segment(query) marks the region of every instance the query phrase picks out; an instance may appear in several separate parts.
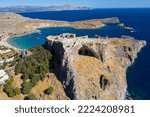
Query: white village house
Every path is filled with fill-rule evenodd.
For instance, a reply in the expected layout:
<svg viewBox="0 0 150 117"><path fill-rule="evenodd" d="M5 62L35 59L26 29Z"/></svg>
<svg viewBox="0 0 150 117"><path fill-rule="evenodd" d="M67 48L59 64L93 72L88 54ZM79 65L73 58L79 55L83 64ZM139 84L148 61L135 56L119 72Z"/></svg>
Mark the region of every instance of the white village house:
<svg viewBox="0 0 150 117"><path fill-rule="evenodd" d="M8 74L3 70L0 70L0 84L4 84L6 80L10 79L9 78Z"/></svg>

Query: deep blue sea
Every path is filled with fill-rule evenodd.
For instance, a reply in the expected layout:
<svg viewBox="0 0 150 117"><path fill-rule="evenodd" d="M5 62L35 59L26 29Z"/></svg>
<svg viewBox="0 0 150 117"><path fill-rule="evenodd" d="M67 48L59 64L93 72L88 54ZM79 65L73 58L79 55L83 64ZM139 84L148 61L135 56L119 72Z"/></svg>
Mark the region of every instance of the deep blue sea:
<svg viewBox="0 0 150 117"><path fill-rule="evenodd" d="M129 31L124 29L124 28L113 25L109 25L101 29L91 30L80 30L74 29L69 27L47 28L40 29L42 33L38 34L33 34L22 37L20 37L9 40L9 43L19 48L30 48L35 46L40 45L45 43L45 40L48 35L57 35L65 32L69 32L77 34L78 36L85 35L89 35L90 38L96 34L98 34L104 36L115 37L119 37L122 35L128 35L140 40L146 40L148 45L144 48L142 50L138 55L138 57L135 62L127 71L127 77L128 91L130 95L133 99L141 99L145 100L150 99L150 9L99 9L92 10L72 11L57 11L43 12L21 13L20 14L26 17L49 20L73 21L77 21L91 19L105 18L114 17L118 17L122 23L123 23L127 26L135 28L135 32L129 32Z"/></svg>

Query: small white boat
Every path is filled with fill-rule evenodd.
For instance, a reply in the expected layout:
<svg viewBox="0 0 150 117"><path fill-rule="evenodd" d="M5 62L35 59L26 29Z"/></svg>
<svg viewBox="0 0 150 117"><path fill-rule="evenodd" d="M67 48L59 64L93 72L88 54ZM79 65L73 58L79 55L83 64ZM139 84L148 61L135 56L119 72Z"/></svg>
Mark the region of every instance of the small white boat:
<svg viewBox="0 0 150 117"><path fill-rule="evenodd" d="M137 31L134 30L129 31L132 32L132 33Z"/></svg>

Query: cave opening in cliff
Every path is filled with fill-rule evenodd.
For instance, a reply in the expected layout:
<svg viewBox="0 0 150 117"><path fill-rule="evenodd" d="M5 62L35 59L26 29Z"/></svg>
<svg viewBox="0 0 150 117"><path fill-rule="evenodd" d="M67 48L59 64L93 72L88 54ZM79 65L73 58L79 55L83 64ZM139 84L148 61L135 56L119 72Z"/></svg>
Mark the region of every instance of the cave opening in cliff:
<svg viewBox="0 0 150 117"><path fill-rule="evenodd" d="M81 55L93 57L96 57L97 58L94 52L88 48L86 47L81 47L83 48L79 49L78 54Z"/></svg>
<svg viewBox="0 0 150 117"><path fill-rule="evenodd" d="M104 75L101 75L100 78L100 86L104 91L106 88L108 84L109 86L109 80L107 79L106 78Z"/></svg>

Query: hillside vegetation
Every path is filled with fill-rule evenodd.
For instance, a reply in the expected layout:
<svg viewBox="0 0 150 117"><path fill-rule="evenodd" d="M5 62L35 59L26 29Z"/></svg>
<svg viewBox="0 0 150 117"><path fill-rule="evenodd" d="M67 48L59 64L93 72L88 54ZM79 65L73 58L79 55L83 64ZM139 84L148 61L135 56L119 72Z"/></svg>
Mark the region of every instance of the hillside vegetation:
<svg viewBox="0 0 150 117"><path fill-rule="evenodd" d="M21 55L17 58L15 62L16 64L15 69L15 73L16 75L21 74L21 80L22 78L23 82L21 85L22 88L20 89L14 89L9 82L12 82L12 79L8 80L4 88L4 90L8 95L10 97L16 96L16 95L21 93L17 91L17 94L15 90L17 90L21 91L22 94L29 94L29 98L31 94L31 89L39 82L37 81L44 80L47 74L51 72L51 65L52 57L51 53L42 46L38 46L38 47L33 48L29 50L31 52L30 55L25 58L21 57L23 56ZM36 99L35 97L34 99Z"/></svg>

